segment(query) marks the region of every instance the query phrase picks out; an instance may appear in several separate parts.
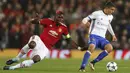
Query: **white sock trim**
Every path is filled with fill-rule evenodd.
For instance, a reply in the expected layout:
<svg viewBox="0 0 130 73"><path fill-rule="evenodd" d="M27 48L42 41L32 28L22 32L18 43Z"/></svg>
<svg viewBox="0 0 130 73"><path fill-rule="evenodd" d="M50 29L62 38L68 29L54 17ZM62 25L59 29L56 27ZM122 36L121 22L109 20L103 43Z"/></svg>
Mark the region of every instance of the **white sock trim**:
<svg viewBox="0 0 130 73"><path fill-rule="evenodd" d="M19 61L21 59L18 57L16 57L11 60L15 61Z"/></svg>
<svg viewBox="0 0 130 73"><path fill-rule="evenodd" d="M91 52L90 51L86 51L90 54L91 56Z"/></svg>
<svg viewBox="0 0 130 73"><path fill-rule="evenodd" d="M107 53L109 52L107 50L103 50Z"/></svg>

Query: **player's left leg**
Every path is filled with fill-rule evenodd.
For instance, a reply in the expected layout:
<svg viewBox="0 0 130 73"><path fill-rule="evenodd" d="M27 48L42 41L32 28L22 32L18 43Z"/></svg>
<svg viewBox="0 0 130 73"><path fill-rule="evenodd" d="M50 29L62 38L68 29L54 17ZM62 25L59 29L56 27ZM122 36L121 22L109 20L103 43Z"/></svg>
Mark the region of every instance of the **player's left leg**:
<svg viewBox="0 0 130 73"><path fill-rule="evenodd" d="M90 66L93 71L95 63L99 62L100 61L104 58L111 52L113 48L111 44L109 43L110 44L106 44L104 48L104 51L100 53L97 57L98 58L96 58L88 64L90 65Z"/></svg>
<svg viewBox="0 0 130 73"><path fill-rule="evenodd" d="M28 43L23 47L15 58L10 59L7 61L6 62L7 65L10 65L17 62L22 58L24 58L22 57L26 58L26 54L28 53L29 49L34 49L36 45L36 42L33 38L36 36L32 36L31 38L30 36L30 39Z"/></svg>
<svg viewBox="0 0 130 73"><path fill-rule="evenodd" d="M94 67L95 63L99 62L100 61L104 58L111 52L113 48L109 41L107 39L100 37L99 40L98 44L98 48L102 49L104 51L100 53L97 57L98 58L96 58L92 61L89 63L91 69L94 70L95 68Z"/></svg>

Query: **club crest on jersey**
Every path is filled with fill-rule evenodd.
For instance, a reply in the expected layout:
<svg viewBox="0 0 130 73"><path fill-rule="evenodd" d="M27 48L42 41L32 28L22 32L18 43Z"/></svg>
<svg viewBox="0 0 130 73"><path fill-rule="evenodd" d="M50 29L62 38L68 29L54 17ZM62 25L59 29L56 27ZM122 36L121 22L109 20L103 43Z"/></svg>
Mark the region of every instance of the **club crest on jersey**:
<svg viewBox="0 0 130 73"><path fill-rule="evenodd" d="M59 27L58 32L62 32L62 29L60 28Z"/></svg>
<svg viewBox="0 0 130 73"><path fill-rule="evenodd" d="M51 27L52 27L51 23L50 26Z"/></svg>
<svg viewBox="0 0 130 73"><path fill-rule="evenodd" d="M92 41L95 41L94 37L93 39L92 37Z"/></svg>

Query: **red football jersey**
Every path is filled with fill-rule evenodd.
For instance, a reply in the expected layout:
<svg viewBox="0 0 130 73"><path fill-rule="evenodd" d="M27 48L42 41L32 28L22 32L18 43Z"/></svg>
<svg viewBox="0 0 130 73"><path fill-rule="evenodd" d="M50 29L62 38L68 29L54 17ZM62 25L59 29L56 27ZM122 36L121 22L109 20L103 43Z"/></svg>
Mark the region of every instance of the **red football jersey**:
<svg viewBox="0 0 130 73"><path fill-rule="evenodd" d="M41 40L42 40L48 49L51 49L52 46L55 45L58 40L61 40L59 39L63 36L61 35L67 35L68 34L68 30L66 25L62 23L58 23L61 24L57 26L56 24L57 23L53 21L55 20L48 18L44 18L46 19L41 19L39 23L44 26L44 30L43 31L40 35Z"/></svg>

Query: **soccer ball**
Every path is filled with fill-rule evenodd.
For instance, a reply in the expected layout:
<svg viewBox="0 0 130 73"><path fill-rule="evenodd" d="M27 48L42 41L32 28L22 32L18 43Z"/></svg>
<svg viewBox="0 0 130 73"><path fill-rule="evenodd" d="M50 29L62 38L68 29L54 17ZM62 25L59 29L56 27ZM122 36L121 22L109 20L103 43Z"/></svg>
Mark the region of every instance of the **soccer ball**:
<svg viewBox="0 0 130 73"><path fill-rule="evenodd" d="M108 62L106 66L106 67L109 72L113 72L117 70L118 68L117 63L115 62Z"/></svg>

